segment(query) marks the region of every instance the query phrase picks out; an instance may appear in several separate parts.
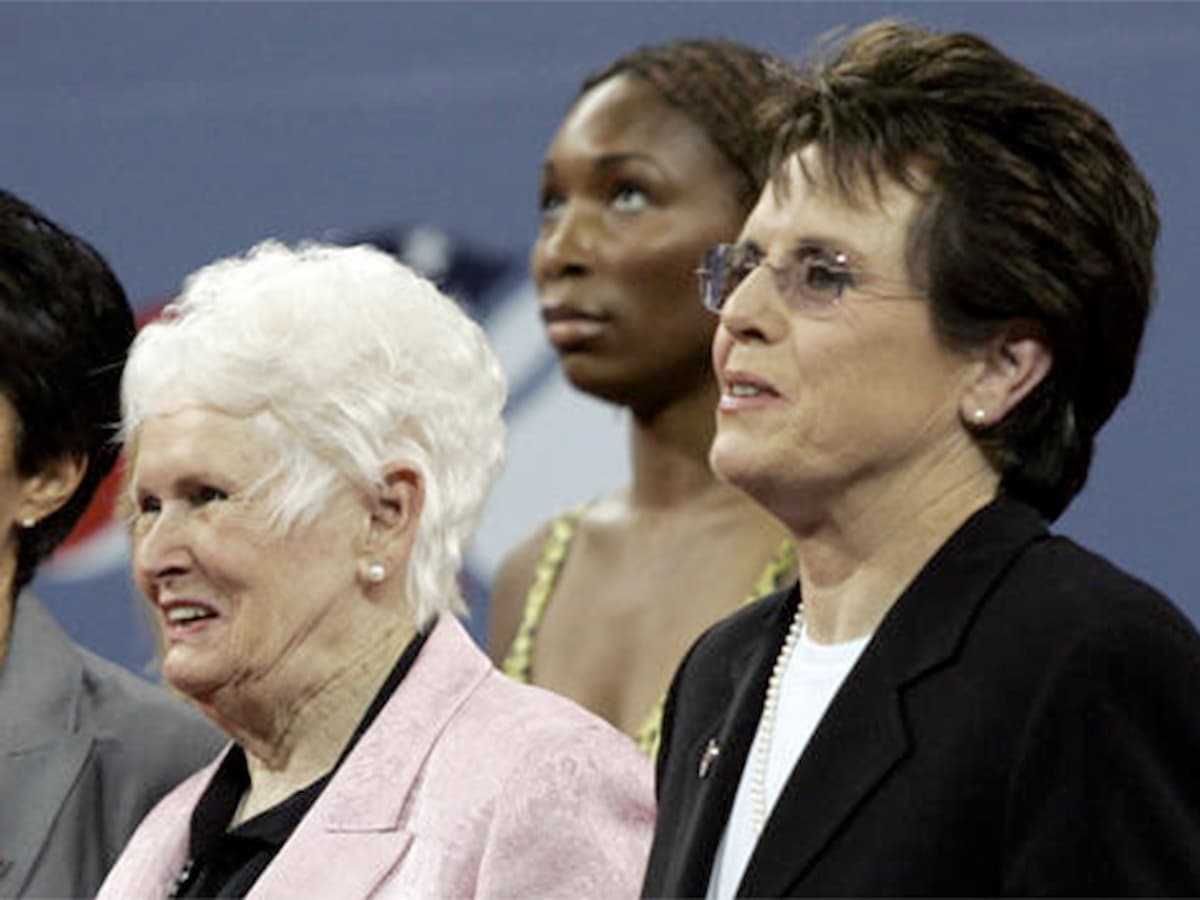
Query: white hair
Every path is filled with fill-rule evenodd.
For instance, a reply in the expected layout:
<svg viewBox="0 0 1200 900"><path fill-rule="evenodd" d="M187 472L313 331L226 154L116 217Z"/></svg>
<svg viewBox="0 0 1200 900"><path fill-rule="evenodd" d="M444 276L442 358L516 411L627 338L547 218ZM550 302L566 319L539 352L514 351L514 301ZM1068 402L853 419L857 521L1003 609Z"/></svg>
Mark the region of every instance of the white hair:
<svg viewBox="0 0 1200 900"><path fill-rule="evenodd" d="M466 612L458 580L464 552L504 456L505 376L482 331L450 298L387 254L369 246L339 247L310 243L291 249L276 241L264 241L243 256L219 260L187 277L181 296L136 337L122 381L122 429L128 441L147 417L198 405L261 422L280 449L279 462L263 479L276 523L282 530L313 521L345 479L376 498L387 464L403 458L421 472L425 500L406 574L406 595L419 625L440 611Z"/></svg>

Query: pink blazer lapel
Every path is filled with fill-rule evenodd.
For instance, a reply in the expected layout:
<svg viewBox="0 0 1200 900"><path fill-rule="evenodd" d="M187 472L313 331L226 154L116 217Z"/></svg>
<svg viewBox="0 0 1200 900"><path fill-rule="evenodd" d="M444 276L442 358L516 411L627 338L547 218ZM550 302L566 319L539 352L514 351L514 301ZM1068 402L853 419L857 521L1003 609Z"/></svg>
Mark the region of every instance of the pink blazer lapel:
<svg viewBox="0 0 1200 900"><path fill-rule="evenodd" d="M212 763L190 777L172 791L145 817L105 880L97 896L97 900L122 900L129 897L164 897L168 895L188 856L191 814L201 795L227 752L228 746Z"/></svg>
<svg viewBox="0 0 1200 900"><path fill-rule="evenodd" d="M411 817L408 802L419 775L445 727L489 673L490 665L454 617L442 616L407 676L335 775L319 799L248 895L253 900L302 896L364 897L371 895L383 879L401 863L413 838L406 827Z"/></svg>

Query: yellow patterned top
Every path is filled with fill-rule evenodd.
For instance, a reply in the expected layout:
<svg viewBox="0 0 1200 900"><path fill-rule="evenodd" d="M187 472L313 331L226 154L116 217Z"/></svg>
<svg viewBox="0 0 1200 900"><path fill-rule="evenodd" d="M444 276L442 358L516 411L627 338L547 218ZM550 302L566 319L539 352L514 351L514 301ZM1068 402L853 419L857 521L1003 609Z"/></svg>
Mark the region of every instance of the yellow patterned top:
<svg viewBox="0 0 1200 900"><path fill-rule="evenodd" d="M529 684L532 680L533 646L584 507L576 507L561 515L552 522L535 570L534 578L526 596L519 628L501 666L503 672L517 681ZM794 575L796 564L795 547L791 540L785 540L759 575L741 605L747 605L783 588ZM652 759L656 756L661 736L661 724L665 694L653 706L634 735L638 747Z"/></svg>

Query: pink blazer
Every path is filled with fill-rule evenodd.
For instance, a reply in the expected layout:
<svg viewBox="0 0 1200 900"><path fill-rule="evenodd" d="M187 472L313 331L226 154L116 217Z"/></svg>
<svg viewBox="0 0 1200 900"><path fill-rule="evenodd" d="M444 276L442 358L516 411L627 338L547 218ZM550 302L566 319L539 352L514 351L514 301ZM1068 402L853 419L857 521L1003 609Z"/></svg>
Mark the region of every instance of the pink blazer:
<svg viewBox="0 0 1200 900"><path fill-rule="evenodd" d="M651 766L627 738L569 701L539 689L516 684L497 672L453 617L442 616L403 682L249 894L249 898L267 898L637 897L642 880L654 816ZM215 770L216 761L169 793L144 819L100 889L101 900L166 897L186 857L191 811Z"/></svg>

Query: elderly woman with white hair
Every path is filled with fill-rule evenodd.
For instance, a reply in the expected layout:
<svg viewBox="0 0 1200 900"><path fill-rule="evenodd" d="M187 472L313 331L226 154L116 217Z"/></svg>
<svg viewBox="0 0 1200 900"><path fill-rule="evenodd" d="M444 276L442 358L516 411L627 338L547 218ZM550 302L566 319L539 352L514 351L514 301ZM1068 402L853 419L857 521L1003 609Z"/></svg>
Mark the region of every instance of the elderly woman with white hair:
<svg viewBox="0 0 1200 900"><path fill-rule="evenodd" d="M137 337L123 382L123 429L129 441L128 488L135 578L161 620L165 636L163 675L234 739L219 759L175 790L145 819L100 891L100 897L617 896L638 893L654 812L649 767L627 738L568 701L507 680L493 669L454 617L464 606L456 580L464 549L503 455L504 379L480 329L436 288L378 250L310 245L294 251L269 241L243 257L216 262L188 278L181 298Z"/></svg>

